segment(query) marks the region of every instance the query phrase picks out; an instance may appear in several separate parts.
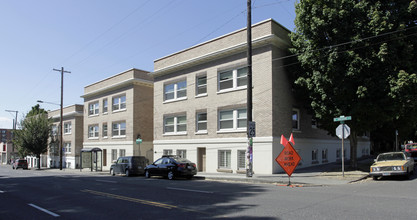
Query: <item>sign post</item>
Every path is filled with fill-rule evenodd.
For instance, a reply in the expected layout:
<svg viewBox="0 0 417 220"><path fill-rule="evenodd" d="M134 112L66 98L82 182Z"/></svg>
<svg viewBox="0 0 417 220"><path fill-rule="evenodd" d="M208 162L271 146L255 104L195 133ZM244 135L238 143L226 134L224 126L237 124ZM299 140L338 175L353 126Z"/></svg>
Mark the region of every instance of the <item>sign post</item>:
<svg viewBox="0 0 417 220"><path fill-rule="evenodd" d="M275 160L282 168L287 174L289 178L289 181L288 186L290 186L291 185L290 178L293 172L297 166L301 158L292 145L290 141L286 141L286 139L282 137L281 142L284 146L284 148Z"/></svg>
<svg viewBox="0 0 417 220"><path fill-rule="evenodd" d="M344 123L346 122L344 121L351 120L351 116L341 116L338 118L334 118L334 122L340 122L340 124L336 129L336 134L341 140L342 138L342 177L344 177L344 139L348 137L350 134L350 127Z"/></svg>

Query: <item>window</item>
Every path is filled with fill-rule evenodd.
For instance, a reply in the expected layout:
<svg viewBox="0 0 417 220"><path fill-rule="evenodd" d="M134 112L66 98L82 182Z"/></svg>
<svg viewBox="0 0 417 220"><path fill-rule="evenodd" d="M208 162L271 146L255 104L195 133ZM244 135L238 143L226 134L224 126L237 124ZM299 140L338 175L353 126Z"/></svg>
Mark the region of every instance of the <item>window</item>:
<svg viewBox="0 0 417 220"><path fill-rule="evenodd" d="M187 129L186 118L186 116L174 116L172 117L166 117L164 120L164 133L167 134L171 133L174 134L185 134Z"/></svg>
<svg viewBox="0 0 417 220"><path fill-rule="evenodd" d="M107 99L103 99L103 113L107 113L108 111L108 99L106 98Z"/></svg>
<svg viewBox="0 0 417 220"><path fill-rule="evenodd" d="M90 103L89 106L89 112L88 114L89 116L94 115L98 115L99 113L99 102L97 101L98 102Z"/></svg>
<svg viewBox="0 0 417 220"><path fill-rule="evenodd" d="M71 134L71 130L72 130L71 126L71 122L67 123L64 123L64 134Z"/></svg>
<svg viewBox="0 0 417 220"><path fill-rule="evenodd" d="M124 157L126 155L125 150L126 149L120 149L119 152L120 157Z"/></svg>
<svg viewBox="0 0 417 220"><path fill-rule="evenodd" d="M292 129L295 130L300 130L300 129L299 122L300 124L299 116L300 114L298 109L293 109L292 112Z"/></svg>
<svg viewBox="0 0 417 220"><path fill-rule="evenodd" d="M58 127L56 125L52 125L52 130L51 128L52 136L56 136L58 132Z"/></svg>
<svg viewBox="0 0 417 220"><path fill-rule="evenodd" d="M246 169L246 165L245 167L246 162L245 155L246 155L246 151L244 150L238 150L237 153L237 162L238 160L237 168L240 169Z"/></svg>
<svg viewBox="0 0 417 220"><path fill-rule="evenodd" d="M203 113L198 113L197 116L197 132L206 132L207 130L207 113L205 112Z"/></svg>
<svg viewBox="0 0 417 220"><path fill-rule="evenodd" d="M187 84L185 79L184 81L182 81L170 84L164 85L164 101L175 100L181 100L186 98L187 94Z"/></svg>
<svg viewBox="0 0 417 220"><path fill-rule="evenodd" d="M186 151L187 150L178 150L176 151L177 153L176 152L177 155L178 156L182 158L187 158Z"/></svg>
<svg viewBox="0 0 417 220"><path fill-rule="evenodd" d="M117 149L112 149L111 160L112 161L118 160L117 159Z"/></svg>
<svg viewBox="0 0 417 220"><path fill-rule="evenodd" d="M103 123L102 128L102 135L103 137L107 137L108 135L108 128L107 123Z"/></svg>
<svg viewBox="0 0 417 220"><path fill-rule="evenodd" d="M125 110L126 108L126 96L124 95L121 96L113 97L112 102L112 111L114 111Z"/></svg>
<svg viewBox="0 0 417 220"><path fill-rule="evenodd" d="M164 149L163 151L163 155L172 155L172 151L173 153L172 149Z"/></svg>
<svg viewBox="0 0 417 220"><path fill-rule="evenodd" d="M246 87L247 83L247 67L243 67L243 68L236 69L222 72L219 73L218 82L218 89L219 91L226 90L230 90L235 89L242 88Z"/></svg>
<svg viewBox="0 0 417 220"><path fill-rule="evenodd" d="M63 152L67 153L71 153L71 143L69 142L65 143L64 142L64 147Z"/></svg>
<svg viewBox="0 0 417 220"><path fill-rule="evenodd" d="M312 128L318 128L318 123L316 118L312 118L311 124L312 122Z"/></svg>
<svg viewBox="0 0 417 220"><path fill-rule="evenodd" d="M221 169L230 169L231 167L231 151L229 150L219 150L218 153L218 168Z"/></svg>
<svg viewBox="0 0 417 220"><path fill-rule="evenodd" d="M89 131L88 136L88 138L98 138L99 134L99 126L97 125L90 125L88 131Z"/></svg>
<svg viewBox="0 0 417 220"><path fill-rule="evenodd" d="M322 162L328 162L328 156L327 158L328 152L328 150L327 149L323 149L322 152Z"/></svg>
<svg viewBox="0 0 417 220"><path fill-rule="evenodd" d="M112 131L112 136L115 137L121 137L126 135L126 123L124 122L115 122L114 124L113 122Z"/></svg>
<svg viewBox="0 0 417 220"><path fill-rule="evenodd" d="M207 76L205 75L200 75L202 76L197 76L196 83L196 95L199 96L197 95L202 95L207 94Z"/></svg>
<svg viewBox="0 0 417 220"><path fill-rule="evenodd" d="M314 163L318 161L318 151L319 150L315 149L313 150L312 151L312 162Z"/></svg>
<svg viewBox="0 0 417 220"><path fill-rule="evenodd" d="M234 110L230 110L220 111L219 114L219 130L242 130L246 129L247 123L247 114L246 109L238 109Z"/></svg>
<svg viewBox="0 0 417 220"><path fill-rule="evenodd" d="M340 148L336 150L336 159L341 159L341 149Z"/></svg>

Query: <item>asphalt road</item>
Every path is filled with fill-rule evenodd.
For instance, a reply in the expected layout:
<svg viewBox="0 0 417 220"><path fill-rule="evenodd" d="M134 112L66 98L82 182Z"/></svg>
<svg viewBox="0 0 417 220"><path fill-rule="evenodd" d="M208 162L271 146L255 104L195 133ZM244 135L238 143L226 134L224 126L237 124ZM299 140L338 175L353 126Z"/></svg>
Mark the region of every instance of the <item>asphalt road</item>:
<svg viewBox="0 0 417 220"><path fill-rule="evenodd" d="M316 187L292 187L263 184L234 183L198 180L176 180L172 181L162 178L126 177L118 176L80 175L63 171L53 172L30 170L13 170L8 166L1 165L0 170L0 219L126 219L278 219L416 219L417 189L417 180L415 174L411 180L405 180L394 178L375 181L370 179L356 183L336 186Z"/></svg>

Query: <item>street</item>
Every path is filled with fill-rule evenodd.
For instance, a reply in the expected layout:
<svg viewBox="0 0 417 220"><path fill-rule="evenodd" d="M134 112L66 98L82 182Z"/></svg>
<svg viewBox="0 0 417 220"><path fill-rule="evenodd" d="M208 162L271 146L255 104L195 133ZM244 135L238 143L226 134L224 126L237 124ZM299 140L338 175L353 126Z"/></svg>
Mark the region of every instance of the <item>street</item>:
<svg viewBox="0 0 417 220"><path fill-rule="evenodd" d="M0 203L2 208L0 212L0 219L119 219L123 218L136 219L297 219L416 219L415 205L417 201L417 193L415 188L417 184L416 174L409 180L404 180L400 178L393 178L376 181L369 179L355 183L335 186L294 187L280 186L269 184L256 184L223 182L200 180L169 180L157 177L148 179L142 176L132 177L79 174L75 172L36 170L12 170L10 166L0 165Z"/></svg>

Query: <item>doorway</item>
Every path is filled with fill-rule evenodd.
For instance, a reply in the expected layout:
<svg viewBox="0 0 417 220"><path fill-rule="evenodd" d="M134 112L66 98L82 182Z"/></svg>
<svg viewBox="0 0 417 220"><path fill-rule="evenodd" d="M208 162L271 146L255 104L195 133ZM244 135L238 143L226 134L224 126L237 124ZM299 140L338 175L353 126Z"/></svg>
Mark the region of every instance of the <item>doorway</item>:
<svg viewBox="0 0 417 220"><path fill-rule="evenodd" d="M206 148L197 148L197 155L198 172L206 172Z"/></svg>

